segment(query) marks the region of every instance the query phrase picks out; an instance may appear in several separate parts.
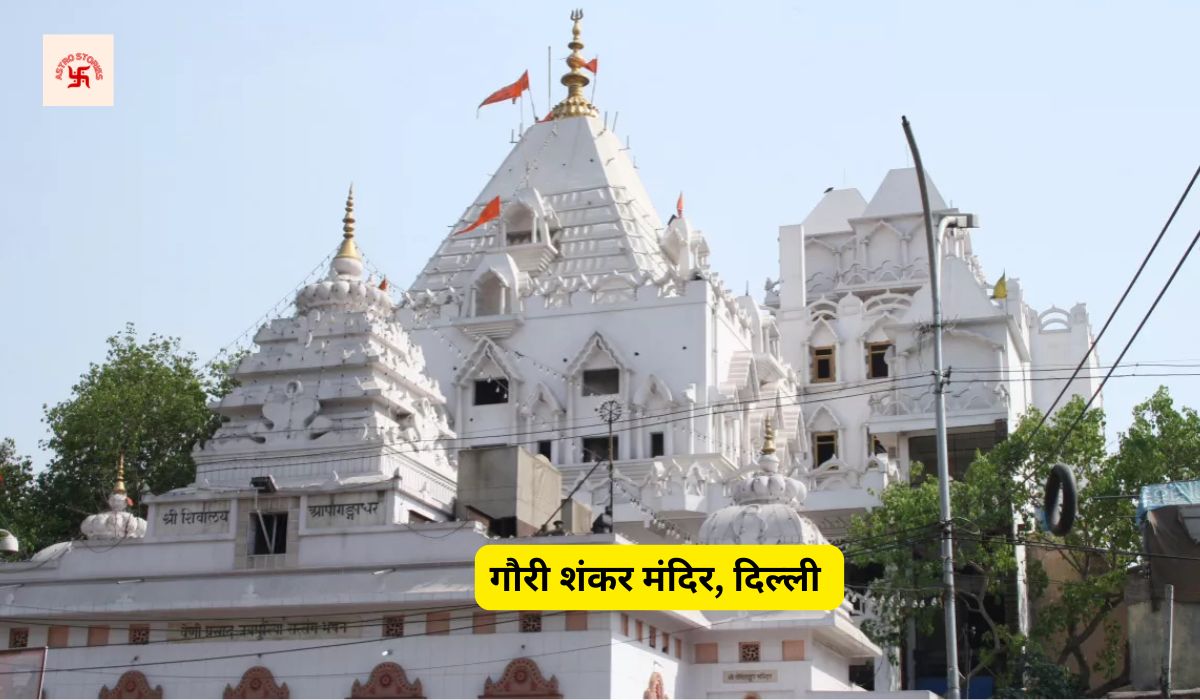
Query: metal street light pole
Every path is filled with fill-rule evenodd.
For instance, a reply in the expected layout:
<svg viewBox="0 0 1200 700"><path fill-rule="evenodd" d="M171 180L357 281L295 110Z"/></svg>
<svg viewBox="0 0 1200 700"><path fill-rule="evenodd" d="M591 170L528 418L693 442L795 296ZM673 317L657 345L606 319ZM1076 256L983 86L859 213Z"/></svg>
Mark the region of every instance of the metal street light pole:
<svg viewBox="0 0 1200 700"><path fill-rule="evenodd" d="M948 378L944 370L943 353L943 329L941 295L941 241L949 227L972 228L978 225L975 217L969 214L949 215L942 218L935 234L929 203L926 180L920 155L907 117L902 117L902 124L914 161L922 205L930 271L932 314L936 440L940 512L944 620L945 627L947 698L960 699L960 679L958 660L953 547L953 526L951 514L945 399L945 390Z"/></svg>

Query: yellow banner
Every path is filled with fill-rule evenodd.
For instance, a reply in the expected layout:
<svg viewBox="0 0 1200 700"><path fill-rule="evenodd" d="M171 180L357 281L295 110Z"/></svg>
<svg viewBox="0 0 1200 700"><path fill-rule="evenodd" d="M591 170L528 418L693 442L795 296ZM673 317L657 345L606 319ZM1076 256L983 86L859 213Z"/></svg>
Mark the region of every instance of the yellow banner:
<svg viewBox="0 0 1200 700"><path fill-rule="evenodd" d="M831 545L562 545L541 544L487 545L479 549L475 558L474 585L477 605L486 610L832 610L842 603L844 595L844 560L840 549Z"/></svg>

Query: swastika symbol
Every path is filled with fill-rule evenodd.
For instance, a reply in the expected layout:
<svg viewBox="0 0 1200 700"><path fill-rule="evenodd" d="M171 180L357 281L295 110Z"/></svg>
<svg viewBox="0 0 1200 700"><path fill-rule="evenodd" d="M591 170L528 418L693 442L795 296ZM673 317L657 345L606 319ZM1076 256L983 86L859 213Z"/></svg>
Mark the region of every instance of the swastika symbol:
<svg viewBox="0 0 1200 700"><path fill-rule="evenodd" d="M73 68L68 66L68 74L73 82L66 87L70 88L74 88L82 86L90 89L90 77L84 73L91 67L86 65L78 68Z"/></svg>

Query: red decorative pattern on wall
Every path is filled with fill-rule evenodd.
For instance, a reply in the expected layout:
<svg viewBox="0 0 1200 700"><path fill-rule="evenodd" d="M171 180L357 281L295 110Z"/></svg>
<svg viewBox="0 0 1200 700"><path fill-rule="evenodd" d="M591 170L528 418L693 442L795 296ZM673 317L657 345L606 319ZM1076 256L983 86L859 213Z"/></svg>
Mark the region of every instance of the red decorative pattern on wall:
<svg viewBox="0 0 1200 700"><path fill-rule="evenodd" d="M419 679L411 683L407 679L406 674L402 667L395 663L385 662L377 665L372 671L365 685L355 679L351 691L350 698L424 698L422 686Z"/></svg>
<svg viewBox="0 0 1200 700"><path fill-rule="evenodd" d="M557 678L553 675L549 680L545 679L538 666L532 659L524 657L513 660L507 666L498 682L493 682L489 676L485 682L484 692L479 698L563 698L559 692Z"/></svg>
<svg viewBox="0 0 1200 700"><path fill-rule="evenodd" d="M649 680L647 689L643 692L643 700L670 700L665 691L663 680L660 673L656 671L651 673Z"/></svg>
<svg viewBox="0 0 1200 700"><path fill-rule="evenodd" d="M99 692L98 698L101 700L118 699L148 700L155 699L160 699L164 697L162 685L151 688L147 678L142 672L131 670L122 674L111 690L105 684Z"/></svg>
<svg viewBox="0 0 1200 700"><path fill-rule="evenodd" d="M227 684L223 697L227 700L234 699L263 700L285 700L290 698L290 691L287 684L278 685L272 672L264 666L256 666L247 670L243 675L238 685L234 687Z"/></svg>

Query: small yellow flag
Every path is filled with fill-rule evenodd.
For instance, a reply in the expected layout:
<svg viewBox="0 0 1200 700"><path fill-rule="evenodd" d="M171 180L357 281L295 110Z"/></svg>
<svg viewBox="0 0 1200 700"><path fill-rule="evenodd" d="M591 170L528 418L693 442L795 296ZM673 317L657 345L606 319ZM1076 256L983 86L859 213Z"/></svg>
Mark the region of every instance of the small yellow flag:
<svg viewBox="0 0 1200 700"><path fill-rule="evenodd" d="M1006 274L1002 274L995 284L991 297L992 299L1001 300L1007 300L1007 291Z"/></svg>

